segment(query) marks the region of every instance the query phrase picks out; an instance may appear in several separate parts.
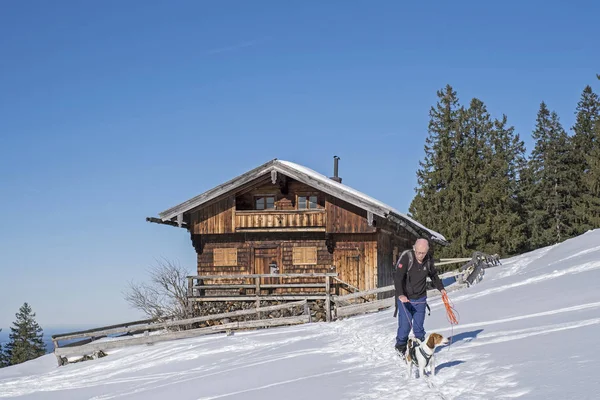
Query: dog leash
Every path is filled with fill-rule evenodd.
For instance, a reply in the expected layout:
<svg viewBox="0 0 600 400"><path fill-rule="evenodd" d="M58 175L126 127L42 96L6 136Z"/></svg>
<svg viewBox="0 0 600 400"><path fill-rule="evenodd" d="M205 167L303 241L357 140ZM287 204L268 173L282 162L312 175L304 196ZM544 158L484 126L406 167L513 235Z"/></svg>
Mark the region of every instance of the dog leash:
<svg viewBox="0 0 600 400"><path fill-rule="evenodd" d="M447 293L442 293L442 300L445 306L446 311L447 315L447 318L451 325L451 333L449 346L452 344L453 340L453 326L459 323L459 320L455 313L458 314L458 313L454 307L454 305L450 303L450 301L447 295Z"/></svg>
<svg viewBox="0 0 600 400"><path fill-rule="evenodd" d="M451 333L449 347L452 343L453 337L453 326L459 323L459 319L456 314L460 314L458 312L451 303L446 293L442 293L442 300L444 304L446 310L447 318L451 326ZM413 325L411 320L406 309L403 304L402 308L409 323L412 331ZM409 303L417 304L428 303L426 302L411 302L409 299Z"/></svg>

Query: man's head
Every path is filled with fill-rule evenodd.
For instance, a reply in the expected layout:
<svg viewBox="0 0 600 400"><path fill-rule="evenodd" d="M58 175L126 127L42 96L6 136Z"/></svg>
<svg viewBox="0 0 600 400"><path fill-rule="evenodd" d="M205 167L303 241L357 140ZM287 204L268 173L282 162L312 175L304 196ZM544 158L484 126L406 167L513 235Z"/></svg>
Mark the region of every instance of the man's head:
<svg viewBox="0 0 600 400"><path fill-rule="evenodd" d="M425 239L417 239L413 247L415 254L416 257L419 263L422 263L429 250L429 244L427 240Z"/></svg>

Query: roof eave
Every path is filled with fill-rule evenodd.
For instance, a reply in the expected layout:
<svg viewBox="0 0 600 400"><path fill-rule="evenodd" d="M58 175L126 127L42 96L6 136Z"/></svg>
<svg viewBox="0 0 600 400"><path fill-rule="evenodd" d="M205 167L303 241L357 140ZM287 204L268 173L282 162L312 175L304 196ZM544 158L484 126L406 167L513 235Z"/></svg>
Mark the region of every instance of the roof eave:
<svg viewBox="0 0 600 400"><path fill-rule="evenodd" d="M164 221L170 220L180 214L182 214L200 205L234 189L268 172L273 167L274 162L278 159L273 159L243 174L233 178L226 182L188 200L157 214Z"/></svg>

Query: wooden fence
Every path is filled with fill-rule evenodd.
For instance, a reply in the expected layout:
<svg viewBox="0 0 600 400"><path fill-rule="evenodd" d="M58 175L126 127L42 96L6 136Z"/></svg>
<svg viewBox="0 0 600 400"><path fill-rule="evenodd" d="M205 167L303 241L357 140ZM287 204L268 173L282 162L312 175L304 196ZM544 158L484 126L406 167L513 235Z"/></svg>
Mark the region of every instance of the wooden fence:
<svg viewBox="0 0 600 400"><path fill-rule="evenodd" d="M83 357L100 352L134 345L149 344L170 340L188 338L222 332L231 332L235 330L302 324L312 321L308 300L324 300L327 321L367 312L375 311L393 306L395 299L393 285L339 296L340 288L358 290L339 280L336 273L311 273L309 274L265 274L188 276L188 302L190 309L195 302L226 301L256 301L256 308L202 316L180 320L170 319L159 321L152 319L129 322L82 331L53 335L54 350L59 366L69 362L69 357ZM456 284L446 289L449 292L470 286L483 278L484 268L499 265L498 255L490 256L476 251L471 259L451 259L441 260L436 265L469 261L456 270L440 275L441 278L456 277ZM302 307L302 315L286 317L260 319L261 313L287 309L291 310L296 307ZM258 320L228 322L230 318L235 318L257 314ZM291 301L284 304L261 306L261 301ZM211 321L212 326L194 327L194 324ZM438 290L428 290L428 296L433 297L439 295ZM274 291L293 289L293 293L276 292ZM71 341L80 340L60 346L60 341ZM296 280L292 283L284 283L290 279ZM332 303L335 305L332 316ZM223 279L228 282L219 284ZM120 335L115 338L108 335Z"/></svg>
<svg viewBox="0 0 600 400"><path fill-rule="evenodd" d="M234 330L300 324L311 322L311 313L306 300L277 305L204 316L180 320L171 320L160 322L153 320L142 320L77 332L53 335L54 350L59 366L68 363L68 357L82 357L96 352L142 344L149 344L176 339L181 339L222 332L230 332ZM272 311L295 308L302 307L302 315L287 317L262 319L246 321L226 322L222 320L238 317ZM217 321L216 325L200 328L190 328L195 324L207 321ZM86 338L63 346L59 346L59 341L72 340ZM110 338L107 336L116 334L127 335L141 334L139 336L119 337ZM186 330L168 331L175 327L179 328L185 326ZM167 330L164 332L155 332L159 330ZM150 334L153 330L155 334Z"/></svg>
<svg viewBox="0 0 600 400"><path fill-rule="evenodd" d="M236 301L255 301L258 309L261 305L261 301L319 300L325 300L326 322L331 321L331 297L336 291L336 284L331 279L337 279L338 273L316 273L290 274L245 274L188 276L188 305L191 311L195 302ZM277 292L277 290L293 289L293 293ZM286 282L291 279L296 281L292 283ZM220 284L219 281L227 281ZM314 282L305 282L310 280Z"/></svg>
<svg viewBox="0 0 600 400"><path fill-rule="evenodd" d="M363 313L377 311L391 307L395 305L394 285L353 293L341 296L333 296L332 300L334 304L334 318L336 319ZM498 255L491 256L480 252L474 252L472 258L450 259L442 259L436 266L441 264L460 263L467 261L468 262L455 270L440 275L441 279L454 277L457 280L455 284L445 289L449 293L470 286L480 281L483 277L485 268L493 267L500 264ZM440 295L438 289L431 289L427 291L427 298L434 298ZM383 299L376 299L384 294Z"/></svg>

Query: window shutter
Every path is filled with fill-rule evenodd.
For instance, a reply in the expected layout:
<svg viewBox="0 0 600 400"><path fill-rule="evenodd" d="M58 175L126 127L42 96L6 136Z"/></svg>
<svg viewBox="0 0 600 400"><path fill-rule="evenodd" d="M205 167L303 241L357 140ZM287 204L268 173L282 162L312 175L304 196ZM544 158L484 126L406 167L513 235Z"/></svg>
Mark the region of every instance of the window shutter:
<svg viewBox="0 0 600 400"><path fill-rule="evenodd" d="M317 265L317 247L293 247L293 265Z"/></svg>
<svg viewBox="0 0 600 400"><path fill-rule="evenodd" d="M213 266L237 266L237 248L214 248L213 251Z"/></svg>

